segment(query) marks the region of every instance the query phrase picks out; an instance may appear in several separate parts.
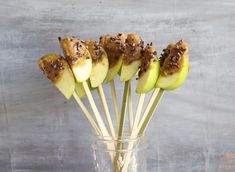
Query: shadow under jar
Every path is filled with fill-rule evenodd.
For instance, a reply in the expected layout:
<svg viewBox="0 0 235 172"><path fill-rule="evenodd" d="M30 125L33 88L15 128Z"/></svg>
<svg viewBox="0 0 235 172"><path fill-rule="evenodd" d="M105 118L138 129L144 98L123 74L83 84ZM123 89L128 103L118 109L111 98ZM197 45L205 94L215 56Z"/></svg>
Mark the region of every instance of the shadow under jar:
<svg viewBox="0 0 235 172"><path fill-rule="evenodd" d="M146 151L147 153L147 144L146 144L144 136L140 136L132 137L125 135L121 138L116 138L99 136L95 135L94 140L92 145L93 155L93 159L95 167L96 172L146 172L147 168L146 166L147 162Z"/></svg>

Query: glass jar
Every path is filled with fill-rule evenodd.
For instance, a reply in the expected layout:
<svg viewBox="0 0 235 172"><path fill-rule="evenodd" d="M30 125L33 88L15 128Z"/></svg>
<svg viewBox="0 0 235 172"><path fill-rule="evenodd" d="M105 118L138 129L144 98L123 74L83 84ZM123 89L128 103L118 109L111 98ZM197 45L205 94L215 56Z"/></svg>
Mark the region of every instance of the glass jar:
<svg viewBox="0 0 235 172"><path fill-rule="evenodd" d="M97 172L146 172L147 166L146 168L147 163L146 162L146 152L147 148L144 136L131 137L127 135L125 135L121 138L117 139L113 139L112 137L104 137L95 135L93 143L92 146L93 154L93 158L96 171Z"/></svg>

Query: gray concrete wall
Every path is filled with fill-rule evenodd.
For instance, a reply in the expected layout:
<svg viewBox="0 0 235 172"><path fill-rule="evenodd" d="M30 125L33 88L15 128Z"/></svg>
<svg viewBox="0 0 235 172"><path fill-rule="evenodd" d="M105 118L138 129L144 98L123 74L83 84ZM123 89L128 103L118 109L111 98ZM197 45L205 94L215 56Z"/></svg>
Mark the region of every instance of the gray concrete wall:
<svg viewBox="0 0 235 172"><path fill-rule="evenodd" d="M27 0L0 0L0 117L0 172L76 172L93 171L92 159L90 148L92 134L89 125L78 108L74 100L66 102L64 98L42 74L38 68L36 62L39 57L47 53L61 53L57 40L57 36L78 36L83 39L88 38L98 39L100 35L109 33L114 35L118 32L135 32L141 35L145 41L152 41L159 53L168 43L183 39L189 42L190 48L191 71L187 82L178 90L166 93L147 131L147 137L149 141L148 168L152 172L235 172L235 166L235 76L235 39L235 1L231 0L171 0L167 1L163 0L128 0L111 1L105 0L69 0L65 1L53 0L43 0L39 1ZM118 95L122 94L123 85L118 84ZM110 95L109 85L105 85L106 95ZM97 93L93 94L98 101ZM133 102L136 104L137 96ZM88 105L87 100L83 101Z"/></svg>

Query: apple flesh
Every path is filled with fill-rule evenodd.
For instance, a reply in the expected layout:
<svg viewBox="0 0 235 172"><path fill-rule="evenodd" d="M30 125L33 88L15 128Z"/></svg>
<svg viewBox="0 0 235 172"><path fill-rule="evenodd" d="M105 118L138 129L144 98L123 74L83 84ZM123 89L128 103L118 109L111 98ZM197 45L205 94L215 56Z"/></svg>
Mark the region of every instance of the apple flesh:
<svg viewBox="0 0 235 172"><path fill-rule="evenodd" d="M136 34L128 34L127 37L126 42L126 46L125 51L123 57L123 62L121 70L120 78L121 82L124 82L129 80L133 78L136 74L141 64L141 52L143 49L143 42L141 38Z"/></svg>
<svg viewBox="0 0 235 172"><path fill-rule="evenodd" d="M67 62L61 55L55 54L49 54L44 56L38 60L38 64L40 68L43 72L48 78L48 79L52 81L53 83L59 90L67 99L71 99L70 98L74 92L75 88L75 81L74 76Z"/></svg>
<svg viewBox="0 0 235 172"><path fill-rule="evenodd" d="M172 90L176 89L182 85L185 81L188 75L189 71L190 63L189 65L188 49L188 45L186 42L180 41L173 46L172 45L165 49L165 53L163 53L163 61L164 61L161 66L161 73L157 82L156 86L163 89L168 90ZM175 62L175 68L170 64L174 64ZM176 59L173 63L172 59ZM173 67L173 69L171 68L169 67Z"/></svg>
<svg viewBox="0 0 235 172"><path fill-rule="evenodd" d="M109 67L109 63L107 55L104 49L96 42L92 40L86 40L85 43L86 46L88 46L88 49L92 58L92 71L90 77L90 79L91 87L95 88L102 84L105 79L108 72Z"/></svg>
<svg viewBox="0 0 235 172"><path fill-rule="evenodd" d="M102 47L103 47L107 54L109 63L109 68L108 73L106 77L106 81L109 82L114 79L114 78L119 72L121 68L122 64L122 57L125 50L125 41L127 37L125 34L121 33L117 34L119 35L113 37L109 35L101 36L100 39L100 43Z"/></svg>
<svg viewBox="0 0 235 172"><path fill-rule="evenodd" d="M77 38L65 38L61 40L60 39L60 44L66 58L74 74L77 81L79 82L83 82L87 80L90 76L92 69L92 60L90 54L83 41L82 41Z"/></svg>
<svg viewBox="0 0 235 172"><path fill-rule="evenodd" d="M142 93L146 93L150 91L154 88L158 78L160 69L160 65L155 48L152 47L152 44L147 44L147 45L143 52L143 56L141 62L140 70L138 74L139 76L136 89L136 92L140 94Z"/></svg>

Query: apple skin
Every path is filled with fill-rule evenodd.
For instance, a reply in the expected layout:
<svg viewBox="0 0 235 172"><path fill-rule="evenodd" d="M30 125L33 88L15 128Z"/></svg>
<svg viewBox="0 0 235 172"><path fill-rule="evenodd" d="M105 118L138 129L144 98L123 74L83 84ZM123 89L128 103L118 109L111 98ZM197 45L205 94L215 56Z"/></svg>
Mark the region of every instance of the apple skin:
<svg viewBox="0 0 235 172"><path fill-rule="evenodd" d="M149 92L150 91L154 88L159 75L160 66L159 61L155 61L151 60L149 68L138 80L136 89L136 93L140 94Z"/></svg>
<svg viewBox="0 0 235 172"><path fill-rule="evenodd" d="M85 90L84 89L82 83L78 82L76 82L75 89L76 92L79 97L80 98L84 98L82 97L86 96Z"/></svg>
<svg viewBox="0 0 235 172"><path fill-rule="evenodd" d="M107 55L105 51L96 41L90 40L86 40L85 43L86 46L88 46L88 49L92 58L92 71L90 77L90 83L92 88L95 88L102 84L106 77L108 72L109 66L108 56Z"/></svg>
<svg viewBox="0 0 235 172"><path fill-rule="evenodd" d="M123 55L123 62L120 74L120 81L123 82L127 81L133 78L136 74L141 64L141 52L143 49L143 42L141 38L141 37L136 34L129 34L127 35L125 51Z"/></svg>
<svg viewBox="0 0 235 172"><path fill-rule="evenodd" d="M61 40L60 39L60 44L66 58L73 72L75 77L78 82L83 82L87 80L90 76L92 69L92 60L89 52L83 42L77 38L65 38Z"/></svg>
<svg viewBox="0 0 235 172"><path fill-rule="evenodd" d="M141 64L140 69L138 73L139 78L138 79L136 90L136 92L140 94L149 92L150 91L155 87L159 74L160 68L160 64L158 59L156 50L152 45L152 43L150 43L144 48L141 59Z"/></svg>
<svg viewBox="0 0 235 172"><path fill-rule="evenodd" d="M120 81L123 82L127 81L133 78L136 74L138 70L140 65L141 65L141 61L140 60L135 60L137 61L133 61L131 64L127 65L123 64L121 70Z"/></svg>
<svg viewBox="0 0 235 172"><path fill-rule="evenodd" d="M67 99L71 99L70 98L74 92L75 88L75 81L74 76L67 62L61 55L55 54L49 54L44 56L38 60L38 64L40 68L44 73L53 83L59 90Z"/></svg>
<svg viewBox="0 0 235 172"><path fill-rule="evenodd" d="M109 82L113 80L114 78L119 72L121 68L122 64L122 58L119 58L116 64L114 64L116 65L110 68L109 69L105 80L107 81L105 82Z"/></svg>
<svg viewBox="0 0 235 172"><path fill-rule="evenodd" d="M109 63L109 69L105 80L108 82L112 81L114 78L120 71L122 64L123 52L124 54L125 48L125 41L127 36L125 34L121 33L120 32L117 36L105 35L100 37L100 43L102 47L103 47L107 54Z"/></svg>
<svg viewBox="0 0 235 172"><path fill-rule="evenodd" d="M175 45L180 45L186 49L184 53L181 56L181 69L177 72L174 73L170 75L164 76L160 74L159 78L156 84L156 87L161 88L165 90L173 90L179 88L185 81L188 75L190 67L188 53L188 44L185 42L180 41Z"/></svg>

